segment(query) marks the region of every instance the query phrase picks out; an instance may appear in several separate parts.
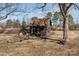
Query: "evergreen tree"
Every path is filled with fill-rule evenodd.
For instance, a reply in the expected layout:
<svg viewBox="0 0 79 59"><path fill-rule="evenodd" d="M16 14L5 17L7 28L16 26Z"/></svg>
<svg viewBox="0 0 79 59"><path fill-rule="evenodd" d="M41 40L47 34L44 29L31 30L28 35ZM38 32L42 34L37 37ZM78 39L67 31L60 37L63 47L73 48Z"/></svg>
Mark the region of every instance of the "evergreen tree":
<svg viewBox="0 0 79 59"><path fill-rule="evenodd" d="M22 27L26 28L26 22L24 18L23 17L22 26Z"/></svg>
<svg viewBox="0 0 79 59"><path fill-rule="evenodd" d="M16 23L16 27L19 28L20 26L20 22L17 18Z"/></svg>
<svg viewBox="0 0 79 59"><path fill-rule="evenodd" d="M10 18L8 21L7 19L6 26L7 28L11 28L12 26L12 20Z"/></svg>

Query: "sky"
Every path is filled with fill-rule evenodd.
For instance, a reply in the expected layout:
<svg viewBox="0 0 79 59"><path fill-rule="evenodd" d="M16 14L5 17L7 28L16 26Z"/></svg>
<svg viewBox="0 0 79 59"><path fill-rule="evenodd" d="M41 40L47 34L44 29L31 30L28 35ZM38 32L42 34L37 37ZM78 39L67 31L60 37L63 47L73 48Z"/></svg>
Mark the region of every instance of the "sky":
<svg viewBox="0 0 79 59"><path fill-rule="evenodd" d="M52 12L52 14L54 14L54 12L59 11L59 9L58 7L57 4L48 3L42 12L42 9L38 9L38 7L42 6L43 4L41 3L41 4L37 4L37 3L19 3L19 4L17 4L17 8L19 9L17 11L23 11L23 12L15 12L9 15L7 19L12 19L13 20L13 19L19 19L21 21L23 20L23 17L26 21L29 21L31 17L32 18L32 17L39 17L39 18L45 17L47 13L47 12ZM79 22L79 10L73 9L73 7L71 8L71 11L69 12L73 17L75 22ZM2 12L0 12L1 17L3 15L6 13L6 10L4 10ZM4 5L3 3L0 3L0 5ZM14 7L11 8L9 10L12 10ZM8 9L7 9L8 10ZM4 21L4 20L3 21Z"/></svg>

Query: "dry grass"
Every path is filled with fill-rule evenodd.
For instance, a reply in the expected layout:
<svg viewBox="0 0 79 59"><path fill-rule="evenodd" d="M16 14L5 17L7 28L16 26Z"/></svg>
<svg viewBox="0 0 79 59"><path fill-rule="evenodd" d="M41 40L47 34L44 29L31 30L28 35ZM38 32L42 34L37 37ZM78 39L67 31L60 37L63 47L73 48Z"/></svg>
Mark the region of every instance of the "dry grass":
<svg viewBox="0 0 79 59"><path fill-rule="evenodd" d="M78 40L79 35L79 31L70 31L69 34L69 39L65 45L61 45L56 43L57 42L53 40L60 39L62 39L62 32L60 31L55 31L55 34L54 34L48 37L53 39L49 40L49 39L45 41L42 39L39 40L38 38L34 39L24 40L21 42L13 42L15 41L18 39L16 35L14 34L7 34L9 35L4 34L0 34L0 55L8 55L12 56L14 55L17 56L15 55L29 56L65 56L63 55L67 56L68 54L68 56L72 55L70 56L77 55L75 56L79 55L79 38ZM12 41L12 42L8 42L8 41ZM2 41L4 42L1 42Z"/></svg>

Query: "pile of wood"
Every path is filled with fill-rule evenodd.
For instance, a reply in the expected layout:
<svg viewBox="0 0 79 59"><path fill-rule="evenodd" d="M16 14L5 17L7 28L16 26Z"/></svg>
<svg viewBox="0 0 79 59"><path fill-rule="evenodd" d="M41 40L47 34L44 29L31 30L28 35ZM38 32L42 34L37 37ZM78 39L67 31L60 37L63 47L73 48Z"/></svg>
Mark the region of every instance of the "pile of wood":
<svg viewBox="0 0 79 59"><path fill-rule="evenodd" d="M47 26L48 24L48 19L46 18L38 18L36 19L32 19L32 20L31 24L37 26L35 25L43 26Z"/></svg>
<svg viewBox="0 0 79 59"><path fill-rule="evenodd" d="M46 36L48 28L49 22L50 21L46 18L35 18L37 19L32 19L30 29L31 34L33 34L37 36Z"/></svg>

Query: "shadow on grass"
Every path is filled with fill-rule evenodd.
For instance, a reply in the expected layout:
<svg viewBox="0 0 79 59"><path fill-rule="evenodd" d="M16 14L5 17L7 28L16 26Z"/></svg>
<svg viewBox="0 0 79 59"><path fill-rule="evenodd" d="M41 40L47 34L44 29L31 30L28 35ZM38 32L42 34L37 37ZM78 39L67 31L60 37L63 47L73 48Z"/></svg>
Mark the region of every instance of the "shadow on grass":
<svg viewBox="0 0 79 59"><path fill-rule="evenodd" d="M45 42L49 41L50 42L56 43L62 45L66 44L64 43L66 42L62 39L56 39L46 38L42 38L40 39L44 39Z"/></svg>

